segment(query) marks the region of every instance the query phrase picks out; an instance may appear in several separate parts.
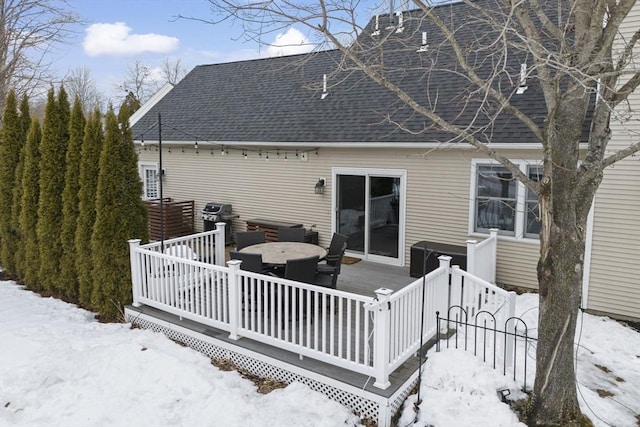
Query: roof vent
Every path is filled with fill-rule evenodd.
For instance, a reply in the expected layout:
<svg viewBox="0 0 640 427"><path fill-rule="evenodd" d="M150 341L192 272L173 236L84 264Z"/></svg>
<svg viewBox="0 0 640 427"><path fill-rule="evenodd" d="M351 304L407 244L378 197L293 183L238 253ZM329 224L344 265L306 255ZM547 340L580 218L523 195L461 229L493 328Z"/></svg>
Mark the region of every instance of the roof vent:
<svg viewBox="0 0 640 427"><path fill-rule="evenodd" d="M527 80L527 65L528 64L525 63L521 64L520 75L520 82L516 92L519 95L524 93L528 88L526 80Z"/></svg>
<svg viewBox="0 0 640 427"><path fill-rule="evenodd" d="M427 33L428 32L424 31L422 33L422 38L421 45L417 51L418 52L426 52L429 46L427 42Z"/></svg>
<svg viewBox="0 0 640 427"><path fill-rule="evenodd" d="M371 35L374 36L376 36L380 34L379 25L379 15L376 15L375 18L374 30Z"/></svg>
<svg viewBox="0 0 640 427"><path fill-rule="evenodd" d="M403 13L401 12L397 12L396 15L398 18L398 27L397 27L395 32L397 33L401 33L404 31L403 20Z"/></svg>
<svg viewBox="0 0 640 427"><path fill-rule="evenodd" d="M321 95L321 100L323 100L328 96L327 85L327 75L325 74L323 74L323 91Z"/></svg>

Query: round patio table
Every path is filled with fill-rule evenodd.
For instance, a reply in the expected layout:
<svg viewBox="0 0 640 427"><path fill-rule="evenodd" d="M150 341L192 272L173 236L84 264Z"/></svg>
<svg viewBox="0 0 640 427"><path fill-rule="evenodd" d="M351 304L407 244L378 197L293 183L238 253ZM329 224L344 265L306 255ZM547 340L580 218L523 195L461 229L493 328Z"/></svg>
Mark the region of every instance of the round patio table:
<svg viewBox="0 0 640 427"><path fill-rule="evenodd" d="M275 265L282 265L286 264L287 260L305 258L313 256L317 256L321 259L325 258L327 254L327 250L320 246L308 243L294 242L269 242L248 246L239 251L245 253L261 254L263 263Z"/></svg>

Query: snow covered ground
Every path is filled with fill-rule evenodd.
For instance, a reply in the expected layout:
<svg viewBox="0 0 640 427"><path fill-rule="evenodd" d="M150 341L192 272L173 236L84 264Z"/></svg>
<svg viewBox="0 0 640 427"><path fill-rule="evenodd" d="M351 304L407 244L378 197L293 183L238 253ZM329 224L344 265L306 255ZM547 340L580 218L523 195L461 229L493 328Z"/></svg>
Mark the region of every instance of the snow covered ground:
<svg viewBox="0 0 640 427"><path fill-rule="evenodd" d="M127 324L102 324L95 321L92 313L52 298L43 298L8 281L0 283L0 426L148 426L153 427L172 426L328 426L358 425L359 421L349 410L301 384L293 384L265 395L257 393L253 383L244 379L236 371L224 372L211 365L207 357L175 343L158 333L130 328ZM449 349L438 353L432 352L424 366L420 409L416 417L413 407L416 396L409 397L399 422L399 426L521 426L516 417L499 398L496 390L509 387L515 397L519 386L464 351ZM640 334L612 320L584 314L579 330L578 375L582 408L598 426L635 426L640 409ZM533 294L518 297L518 310L530 325L530 334L535 335L536 298ZM599 397L597 389L612 393L607 397Z"/></svg>

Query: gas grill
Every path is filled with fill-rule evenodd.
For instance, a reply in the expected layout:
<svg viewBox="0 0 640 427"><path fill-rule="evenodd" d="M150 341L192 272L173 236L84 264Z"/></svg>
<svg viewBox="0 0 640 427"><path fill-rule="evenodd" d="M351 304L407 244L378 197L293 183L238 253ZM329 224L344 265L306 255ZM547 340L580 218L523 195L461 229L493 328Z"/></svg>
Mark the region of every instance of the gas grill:
<svg viewBox="0 0 640 427"><path fill-rule="evenodd" d="M231 224L233 219L239 216L232 213L232 205L228 204L209 202L200 213L204 223L204 231L210 231L215 229L215 222L226 222L225 231L225 244L228 245L232 243L232 229Z"/></svg>

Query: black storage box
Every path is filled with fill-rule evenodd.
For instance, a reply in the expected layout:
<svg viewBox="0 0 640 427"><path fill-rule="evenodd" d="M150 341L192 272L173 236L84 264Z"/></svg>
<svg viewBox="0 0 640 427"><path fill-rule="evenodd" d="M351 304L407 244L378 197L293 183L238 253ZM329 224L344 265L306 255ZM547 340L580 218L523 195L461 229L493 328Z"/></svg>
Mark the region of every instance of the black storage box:
<svg viewBox="0 0 640 427"><path fill-rule="evenodd" d="M466 250L466 246L460 246L428 241L420 241L412 245L410 251L410 277L420 277L438 268L439 264L438 256L446 255L452 257L451 265L457 265L466 270L467 261ZM426 272L425 269L425 256L426 258Z"/></svg>

